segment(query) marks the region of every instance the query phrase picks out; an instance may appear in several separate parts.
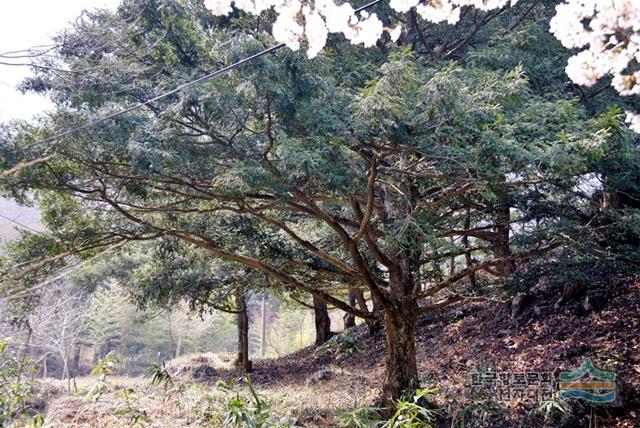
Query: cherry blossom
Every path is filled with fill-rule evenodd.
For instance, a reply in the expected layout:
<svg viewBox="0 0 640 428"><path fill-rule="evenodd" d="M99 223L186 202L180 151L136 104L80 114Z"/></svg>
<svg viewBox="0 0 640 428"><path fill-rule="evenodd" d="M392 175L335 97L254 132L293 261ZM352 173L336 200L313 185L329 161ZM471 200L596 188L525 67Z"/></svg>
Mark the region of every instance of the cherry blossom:
<svg viewBox="0 0 640 428"><path fill-rule="evenodd" d="M613 86L621 96L640 95L640 71L637 64L640 63L640 0L568 0L556 7L556 14L550 24L550 30L563 45L570 49L584 49L569 58L566 70L567 74L572 81L582 86L592 86L601 78L611 76ZM626 120L632 130L640 133L640 115L627 111Z"/></svg>
<svg viewBox="0 0 640 428"><path fill-rule="evenodd" d="M622 96L635 96L640 94L640 0L566 0L556 7L556 14L550 23L550 31L566 48L581 50L568 59L566 73L574 83L584 86L592 86L604 77L610 76L612 85ZM401 33L401 26L386 28L376 14L364 11L357 14L351 4L347 2L338 5L334 0L205 0L205 4L214 15L228 15L232 10L232 4L238 9L256 15L272 7L278 15L273 25L272 34L275 39L293 50L298 50L304 44L307 48L307 57L312 58L318 55L324 47L330 33L342 34L350 43L371 47L387 32L393 41L397 40ZM459 21L462 8L473 7L485 11L498 9L516 4L517 0L389 0L390 7L397 12L404 13L413 8L425 20L436 23L445 22L453 25ZM640 114L627 112L626 120L632 130L640 133Z"/></svg>
<svg viewBox="0 0 640 428"><path fill-rule="evenodd" d="M637 133L640 133L640 114L633 113L627 111L626 114L626 121L629 125L629 128L633 131Z"/></svg>
<svg viewBox="0 0 640 428"><path fill-rule="evenodd" d="M232 10L231 3L233 2L230 0L205 0L205 6L215 15L225 15L229 14Z"/></svg>

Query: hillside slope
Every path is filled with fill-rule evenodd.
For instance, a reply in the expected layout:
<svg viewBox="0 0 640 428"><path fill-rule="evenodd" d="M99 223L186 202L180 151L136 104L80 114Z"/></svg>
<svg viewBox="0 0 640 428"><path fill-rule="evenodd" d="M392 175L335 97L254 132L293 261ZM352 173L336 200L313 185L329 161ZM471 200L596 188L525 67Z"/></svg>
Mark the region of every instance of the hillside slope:
<svg viewBox="0 0 640 428"><path fill-rule="evenodd" d="M618 285L608 294L598 296L605 306L598 311L585 306L586 295L579 295L564 304L557 304L557 290L547 289L533 290L535 297L520 316L514 318L509 307L485 302L470 303L438 312L419 321L417 345L419 370L422 385L440 388L436 403L447 411L441 426L451 426L451 419L468 426L496 427L583 426L614 427L640 427L640 279L617 280ZM307 426L331 426L333 410L360 404L373 404L380 387L384 371L384 337L370 338L363 328L357 327L357 333L362 339L362 350L342 361L326 352L317 352L309 348L284 358L255 362L254 381L267 396L278 397L284 391L291 391L281 398L283 409L298 406L300 420ZM616 373L618 399L613 404L592 408L580 402L571 403L572 416L547 420L533 411L535 407L531 402L504 402L472 400L470 385L472 372L489 367L502 372L557 372L575 370L587 356L591 358L596 366ZM332 374L328 380L313 381L319 369L329 370Z"/></svg>
<svg viewBox="0 0 640 428"><path fill-rule="evenodd" d="M592 306L603 306L597 311L585 304L586 296L578 294L564 304L557 303L558 289L533 289L529 304L517 318L513 316L509 307L477 301L446 309L420 319L417 342L419 372L423 386L440 388L433 403L443 410L436 427L640 427L640 278L611 281L608 293L598 291L596 300L592 289L588 294ZM357 342L359 350L347 356L330 347L323 349L307 348L282 358L255 361L252 378L256 388L271 404L275 413L306 427L331 427L337 425L336 412L359 405L373 405L379 393L384 372L384 336L371 337L361 325L348 334ZM94 404L79 396L59 396L48 404L46 421L48 426L123 426L115 414L123 405L116 389L132 388L141 396L140 405L148 415L150 426L213 426L202 423L202 399L215 390L219 379L229 381L237 376L228 359L203 354L183 357L166 365L173 376L188 385L174 405L166 406L166 393L141 378L114 378L115 390ZM596 366L616 373L618 399L613 404L593 406L581 402L569 402L568 414L538 413L532 401L497 401L497 397L473 395L470 385L472 372L489 368L502 372L555 372L577 369L586 357L591 358ZM204 366L212 368L203 376L193 376L194 370Z"/></svg>

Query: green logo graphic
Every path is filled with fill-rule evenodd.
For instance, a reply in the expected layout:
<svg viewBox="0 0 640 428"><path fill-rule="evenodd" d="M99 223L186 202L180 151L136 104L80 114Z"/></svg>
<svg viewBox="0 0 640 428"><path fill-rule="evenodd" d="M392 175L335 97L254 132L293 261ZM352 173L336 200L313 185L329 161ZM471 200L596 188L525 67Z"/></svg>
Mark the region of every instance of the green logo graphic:
<svg viewBox="0 0 640 428"><path fill-rule="evenodd" d="M590 359L586 358L577 370L570 372L561 372L559 378L559 398L565 400L573 398L581 398L589 401L601 403L610 402L614 401L616 396L615 385L615 372L610 372L602 371L594 367Z"/></svg>

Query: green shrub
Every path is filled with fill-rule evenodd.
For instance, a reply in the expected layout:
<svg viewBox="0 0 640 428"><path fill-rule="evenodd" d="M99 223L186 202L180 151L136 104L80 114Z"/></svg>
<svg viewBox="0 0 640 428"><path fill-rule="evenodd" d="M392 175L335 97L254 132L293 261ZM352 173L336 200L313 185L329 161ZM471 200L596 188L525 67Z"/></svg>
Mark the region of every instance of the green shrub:
<svg viewBox="0 0 640 428"><path fill-rule="evenodd" d="M29 404L35 388L35 384L33 380L34 366L30 359L25 356L18 356L11 353L6 342L0 340L0 426L6 426L12 421L18 419L30 418L35 413ZM36 415L30 425L41 425L43 419L38 415Z"/></svg>
<svg viewBox="0 0 640 428"><path fill-rule="evenodd" d="M162 366L154 363L149 366L146 371L144 377L146 378L150 378L152 385L156 384L163 385L165 390L174 385L173 379L166 369L163 362Z"/></svg>
<svg viewBox="0 0 640 428"><path fill-rule="evenodd" d="M431 389L416 389L405 395L396 402L395 412L391 417L383 426L383 428L430 428L432 423L439 411L435 409L426 408L429 402L428 398L433 396L438 390L434 388Z"/></svg>
<svg viewBox="0 0 640 428"><path fill-rule="evenodd" d="M225 416L223 422L224 426L239 428L251 427L252 428L259 428L266 427L267 421L271 414L271 406L261 397L256 392L252 385L251 377L246 377L246 383L249 394L243 394L237 387L235 382L229 385L222 382L219 384L219 388L232 396L225 402Z"/></svg>
<svg viewBox="0 0 640 428"><path fill-rule="evenodd" d="M331 350L342 356L349 356L360 351L361 349L358 336L351 329L336 335L331 338L324 344L318 348L316 352L322 352L327 350Z"/></svg>
<svg viewBox="0 0 640 428"><path fill-rule="evenodd" d="M555 421L559 421L571 418L572 416L572 408L565 402L561 400L555 394L555 396L547 400L540 401L534 409L534 414L543 418L545 422Z"/></svg>
<svg viewBox="0 0 640 428"><path fill-rule="evenodd" d="M139 404L139 398L131 388L123 388L122 393L125 400L124 405L118 408L115 413L116 416L125 417L129 420L131 426L143 425L151 422L151 420L144 409Z"/></svg>
<svg viewBox="0 0 640 428"><path fill-rule="evenodd" d="M115 366L119 361L113 352L109 352L104 358L100 360L96 366L92 370L90 374L98 376L95 383L89 388L85 395L88 400L96 402L100 399L103 394L109 390L112 386L108 379L108 377L112 372Z"/></svg>
<svg viewBox="0 0 640 428"><path fill-rule="evenodd" d="M381 422L379 413L380 409L376 407L366 406L355 406L353 409L340 411L335 415L340 428L373 428L379 426Z"/></svg>

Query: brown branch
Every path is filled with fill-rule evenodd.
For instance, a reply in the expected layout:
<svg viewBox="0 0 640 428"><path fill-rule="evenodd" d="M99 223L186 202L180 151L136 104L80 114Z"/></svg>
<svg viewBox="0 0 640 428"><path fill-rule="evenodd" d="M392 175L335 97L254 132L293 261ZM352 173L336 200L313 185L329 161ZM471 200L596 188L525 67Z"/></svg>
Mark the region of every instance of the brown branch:
<svg viewBox="0 0 640 428"><path fill-rule="evenodd" d="M504 262L513 261L525 258L537 253L543 253L558 247L560 243L551 243L544 246L525 251L512 255L490 260L476 264L463 270L456 274L442 281L419 294L415 299L419 299L432 296L441 290L446 288L460 280L476 272Z"/></svg>

